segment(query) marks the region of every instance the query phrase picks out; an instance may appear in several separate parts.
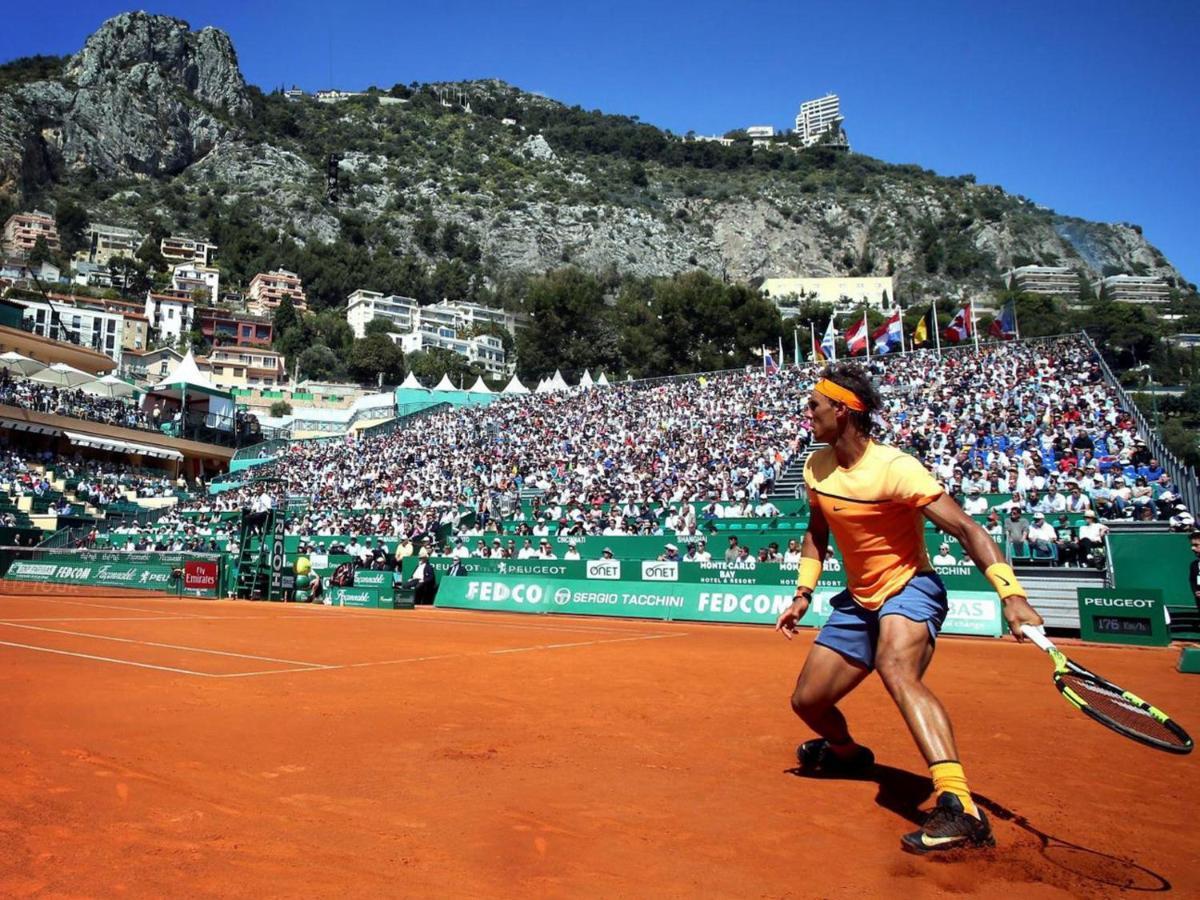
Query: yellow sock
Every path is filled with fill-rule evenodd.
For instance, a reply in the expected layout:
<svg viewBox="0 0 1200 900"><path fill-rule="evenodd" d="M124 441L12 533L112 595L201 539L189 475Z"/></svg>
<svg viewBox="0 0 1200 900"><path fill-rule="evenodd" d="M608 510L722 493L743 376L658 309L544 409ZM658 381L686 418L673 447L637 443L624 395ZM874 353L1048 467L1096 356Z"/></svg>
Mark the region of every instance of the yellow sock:
<svg viewBox="0 0 1200 900"><path fill-rule="evenodd" d="M934 787L934 793L935 797L948 790L959 799L966 813L975 817L979 817L978 810L971 796L962 766L958 761L942 761L929 765Z"/></svg>

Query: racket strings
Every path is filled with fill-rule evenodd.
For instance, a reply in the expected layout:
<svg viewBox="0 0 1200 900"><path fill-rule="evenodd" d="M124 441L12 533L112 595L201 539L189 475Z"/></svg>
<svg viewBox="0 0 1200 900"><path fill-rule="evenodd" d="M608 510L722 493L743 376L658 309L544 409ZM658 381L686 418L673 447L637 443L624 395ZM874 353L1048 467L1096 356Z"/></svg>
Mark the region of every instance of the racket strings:
<svg viewBox="0 0 1200 900"><path fill-rule="evenodd" d="M1061 675L1063 683L1085 701L1092 710L1122 727L1156 741L1171 744L1180 744L1180 738L1145 708L1126 699L1120 691L1099 684L1089 679L1070 674Z"/></svg>

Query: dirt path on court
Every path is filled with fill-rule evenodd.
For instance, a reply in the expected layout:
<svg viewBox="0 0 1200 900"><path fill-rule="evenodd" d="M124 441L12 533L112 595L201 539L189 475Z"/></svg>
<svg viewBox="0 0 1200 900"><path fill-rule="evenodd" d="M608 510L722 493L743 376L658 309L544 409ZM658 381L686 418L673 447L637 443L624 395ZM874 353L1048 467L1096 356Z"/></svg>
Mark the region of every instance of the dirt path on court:
<svg viewBox="0 0 1200 900"><path fill-rule="evenodd" d="M901 854L897 840L928 801L928 774L882 687L872 678L844 705L858 738L873 747L881 765L874 781L811 780L794 775L794 745L808 736L786 703L812 634L789 643L763 629L423 610L390 612L88 593L28 594L8 588L0 604L0 896L191 897L574 896L601 897L922 897L953 893L996 898L1116 896L1120 885L1200 896L1200 847L1194 825L1200 794L1197 760L1156 753L1104 731L1067 707L1051 685L1045 655L1010 642L944 638L929 678L952 715L969 780L993 815L999 849L956 861L934 862ZM1175 673L1176 652L1080 647L1079 658L1200 729L1200 679Z"/></svg>

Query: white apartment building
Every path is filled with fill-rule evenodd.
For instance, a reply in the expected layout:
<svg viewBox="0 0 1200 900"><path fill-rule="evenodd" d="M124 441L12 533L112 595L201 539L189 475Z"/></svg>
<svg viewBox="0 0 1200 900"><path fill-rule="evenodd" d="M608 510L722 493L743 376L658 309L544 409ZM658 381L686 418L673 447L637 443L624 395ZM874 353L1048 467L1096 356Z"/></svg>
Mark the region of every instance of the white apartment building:
<svg viewBox="0 0 1200 900"><path fill-rule="evenodd" d="M1166 303L1170 297L1170 288L1163 279L1155 277L1144 277L1121 274L1102 278L1092 286L1098 296L1103 292L1106 298L1114 301L1139 304Z"/></svg>
<svg viewBox="0 0 1200 900"><path fill-rule="evenodd" d="M160 253L168 263L186 262L192 262L202 266L212 266L218 245L184 236L169 236L160 241Z"/></svg>
<svg viewBox="0 0 1200 900"><path fill-rule="evenodd" d="M503 377L511 374L501 339L492 335L479 335L464 339L457 338L451 329L422 327L410 333L390 335L406 354L436 348L449 350L466 358L470 363L477 364L490 376Z"/></svg>
<svg viewBox="0 0 1200 900"><path fill-rule="evenodd" d="M347 319L357 339L364 337L367 323L377 318L386 319L393 324L396 333L408 332L418 328L448 328L456 332L488 324L498 326L513 334L518 326L516 316L511 312L468 302L456 302L445 300L422 308L415 299L394 295L385 296L380 293L360 289L349 295L347 302Z"/></svg>
<svg viewBox="0 0 1200 900"><path fill-rule="evenodd" d="M181 263L172 267L171 290L191 294L197 290L205 290L209 296L208 302L215 305L218 299L220 274L219 269L205 266L194 263Z"/></svg>
<svg viewBox="0 0 1200 900"><path fill-rule="evenodd" d="M78 306L69 303L57 301L50 303L44 300L31 300L15 297L13 301L25 307L23 319L30 331L48 339L69 342L94 349L110 357L119 365L121 361L124 330L124 321L122 313Z"/></svg>
<svg viewBox="0 0 1200 900"><path fill-rule="evenodd" d="M160 340L177 342L185 332L192 330L194 319L194 304L190 296L179 294L156 294L148 291L145 306L145 315L152 329L156 329Z"/></svg>
<svg viewBox="0 0 1200 900"><path fill-rule="evenodd" d="M360 339L366 336L366 324L378 318L389 320L395 332L410 332L420 321L420 307L416 299L395 295L384 296L383 293L358 289L348 296L346 317L355 337Z"/></svg>
<svg viewBox="0 0 1200 900"><path fill-rule="evenodd" d="M90 224L87 230L87 246L75 254L76 261L90 263L106 267L113 258L120 257L133 258L142 244L143 236L134 230L105 224Z"/></svg>
<svg viewBox="0 0 1200 900"><path fill-rule="evenodd" d="M840 311L859 309L866 305L879 310L889 308L895 304L895 279L890 277L815 277L767 278L760 287L763 295L772 300L782 310L798 306L801 301L807 300L832 305Z"/></svg>
<svg viewBox="0 0 1200 900"><path fill-rule="evenodd" d="M253 315L272 316L284 298L290 299L295 310L300 313L306 311L306 297L300 277L295 273L281 269L266 273L257 273L250 283L247 298L247 311Z"/></svg>
<svg viewBox="0 0 1200 900"><path fill-rule="evenodd" d="M1004 276L1010 290L1075 299L1079 298L1079 275L1070 267L1030 266L1015 267Z"/></svg>
<svg viewBox="0 0 1200 900"><path fill-rule="evenodd" d="M27 258L34 248L39 237L44 240L49 251L58 251L61 247L55 219L49 214L39 210L35 210L29 213L15 213L8 218L3 228L3 246L5 251L22 259Z"/></svg>
<svg viewBox="0 0 1200 900"><path fill-rule="evenodd" d="M755 126L748 126L745 130L748 137L753 138L772 138L776 136L776 131L774 127L769 125L759 125Z"/></svg>
<svg viewBox="0 0 1200 900"><path fill-rule="evenodd" d="M803 146L809 147L815 144L832 129L840 126L844 119L840 112L840 100L837 94L830 93L822 97L802 103L795 121L797 134L801 139ZM843 138L837 145L848 147Z"/></svg>

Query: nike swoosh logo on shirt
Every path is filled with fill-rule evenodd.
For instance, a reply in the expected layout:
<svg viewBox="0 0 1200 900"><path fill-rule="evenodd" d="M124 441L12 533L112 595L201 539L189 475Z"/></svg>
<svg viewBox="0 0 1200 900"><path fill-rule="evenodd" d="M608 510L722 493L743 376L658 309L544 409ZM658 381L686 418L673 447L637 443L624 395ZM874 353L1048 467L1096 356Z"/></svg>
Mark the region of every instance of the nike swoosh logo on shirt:
<svg viewBox="0 0 1200 900"><path fill-rule="evenodd" d="M842 506L833 506L832 509L834 511L840 511L845 509L848 507Z"/></svg>

